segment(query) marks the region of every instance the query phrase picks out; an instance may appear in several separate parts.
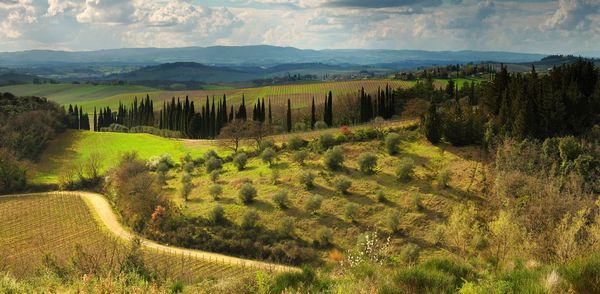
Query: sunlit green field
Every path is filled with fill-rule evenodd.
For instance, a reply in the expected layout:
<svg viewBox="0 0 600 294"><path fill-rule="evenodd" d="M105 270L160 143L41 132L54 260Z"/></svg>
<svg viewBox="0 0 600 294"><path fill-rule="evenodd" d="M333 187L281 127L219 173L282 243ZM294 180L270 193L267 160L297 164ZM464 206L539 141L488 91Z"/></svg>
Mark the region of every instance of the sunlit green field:
<svg viewBox="0 0 600 294"><path fill-rule="evenodd" d="M35 175L33 179L35 183L51 184L57 182L61 169L70 168L85 161L93 153L99 154L103 161L102 171L114 166L121 155L127 152L136 152L140 158L147 159L153 156L167 153L177 160L182 156L188 153L195 157L200 156L211 147L197 143L193 146L181 140L169 139L147 134L138 134L103 132L78 131L66 131L54 140L43 154L41 159L34 169Z"/></svg>

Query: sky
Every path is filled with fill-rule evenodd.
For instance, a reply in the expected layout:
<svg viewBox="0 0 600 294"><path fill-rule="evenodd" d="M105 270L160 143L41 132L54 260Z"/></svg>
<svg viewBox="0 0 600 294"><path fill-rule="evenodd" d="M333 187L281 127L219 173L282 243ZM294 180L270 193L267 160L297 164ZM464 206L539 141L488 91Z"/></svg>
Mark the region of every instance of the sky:
<svg viewBox="0 0 600 294"><path fill-rule="evenodd" d="M0 0L0 51L17 51L35 49L69 50L73 51L141 47L171 47L229 45L251 45L262 44L310 49L394 49L507 51L552 54L583 54L600 56L600 0L530 0L516 1L494 0L300 0L74 0Z"/></svg>

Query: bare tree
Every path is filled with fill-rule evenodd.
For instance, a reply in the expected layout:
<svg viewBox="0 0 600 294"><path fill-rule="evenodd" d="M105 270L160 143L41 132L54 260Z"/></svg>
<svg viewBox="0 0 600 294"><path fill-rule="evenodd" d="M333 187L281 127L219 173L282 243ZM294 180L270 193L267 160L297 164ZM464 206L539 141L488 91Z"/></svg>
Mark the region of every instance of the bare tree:
<svg viewBox="0 0 600 294"><path fill-rule="evenodd" d="M249 122L244 120L236 119L229 123L223 128L222 128L219 136L223 145L237 153L241 140L248 138L250 133L249 128L250 127Z"/></svg>
<svg viewBox="0 0 600 294"><path fill-rule="evenodd" d="M92 152L85 163L85 169L88 176L91 181L97 181L100 175L100 170L102 166L102 155L98 152Z"/></svg>
<svg viewBox="0 0 600 294"><path fill-rule="evenodd" d="M256 121L248 121L248 137L252 139L256 142L257 149L260 149L260 145L262 141L264 138L272 133L272 127L269 125L265 123L261 123Z"/></svg>

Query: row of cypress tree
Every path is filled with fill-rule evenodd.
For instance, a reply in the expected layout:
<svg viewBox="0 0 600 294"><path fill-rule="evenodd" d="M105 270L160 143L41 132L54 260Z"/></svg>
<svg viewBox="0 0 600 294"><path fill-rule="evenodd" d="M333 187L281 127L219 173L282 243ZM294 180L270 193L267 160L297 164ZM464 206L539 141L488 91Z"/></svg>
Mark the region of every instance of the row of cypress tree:
<svg viewBox="0 0 600 294"><path fill-rule="evenodd" d="M83 108L76 105L73 107L70 103L67 113L67 124L68 128L73 129L90 130L90 125L89 118L88 114L83 112Z"/></svg>

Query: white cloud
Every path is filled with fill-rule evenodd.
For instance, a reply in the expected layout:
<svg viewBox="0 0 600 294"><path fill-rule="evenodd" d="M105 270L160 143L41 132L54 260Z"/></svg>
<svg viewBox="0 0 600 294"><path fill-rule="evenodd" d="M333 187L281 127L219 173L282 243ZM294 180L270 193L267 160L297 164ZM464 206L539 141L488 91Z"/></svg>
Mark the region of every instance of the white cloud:
<svg viewBox="0 0 600 294"><path fill-rule="evenodd" d="M542 29L554 29L577 30L585 30L589 28L591 17L600 11L600 1L596 0L559 0L559 7L551 17L544 22L541 26Z"/></svg>
<svg viewBox="0 0 600 294"><path fill-rule="evenodd" d="M6 38L15 39L21 37L22 33L22 27L28 24L32 24L37 21L36 10L31 1L29 0L6 0L4 1L0 1L0 36L5 36Z"/></svg>
<svg viewBox="0 0 600 294"><path fill-rule="evenodd" d="M48 7L45 15L50 17L59 15L71 10L75 9L79 9L85 4L80 1L62 0L48 0Z"/></svg>
<svg viewBox="0 0 600 294"><path fill-rule="evenodd" d="M86 0L82 13L77 14L76 18L79 22L84 23L115 24L126 24L135 22L134 14L135 12L135 8L134 1L128 0Z"/></svg>

